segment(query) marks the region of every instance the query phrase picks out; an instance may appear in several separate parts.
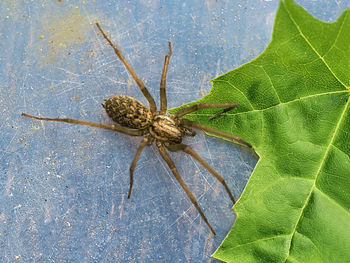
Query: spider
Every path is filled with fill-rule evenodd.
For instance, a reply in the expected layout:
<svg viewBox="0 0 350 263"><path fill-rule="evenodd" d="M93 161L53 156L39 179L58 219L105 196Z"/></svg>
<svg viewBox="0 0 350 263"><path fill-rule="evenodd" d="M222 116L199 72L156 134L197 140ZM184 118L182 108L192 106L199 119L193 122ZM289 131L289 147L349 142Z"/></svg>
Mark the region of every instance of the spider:
<svg viewBox="0 0 350 263"><path fill-rule="evenodd" d="M222 184L233 203L236 203L233 196L223 177L221 176L204 160L192 149L187 145L182 143L184 136L195 136L196 132L191 128L196 128L237 142L250 147L252 146L236 136L228 134L222 132L181 117L200 109L213 108L225 108L210 118L211 119L215 118L237 106L237 103L210 104L198 104L184 108L171 115L167 114L166 79L169 61L172 54L172 45L169 41L169 51L165 57L161 78L160 87L160 110L157 111L156 103L143 82L137 75L125 58L120 50L112 42L107 36L98 23L95 23L97 27L131 75L148 101L150 108L148 108L136 99L125 95L116 95L106 99L102 105L110 118L119 125L99 123L67 118L51 118L37 117L22 112L22 116L44 121L64 122L101 128L123 133L133 136L144 136L131 163L129 172L130 182L128 193L128 199L130 198L133 185L133 173L141 153L144 148L155 143L161 156L167 164L176 179L184 191L214 235L216 234L200 207L195 198L181 177L174 163L171 159L166 150L173 152L182 151L190 155L202 165Z"/></svg>

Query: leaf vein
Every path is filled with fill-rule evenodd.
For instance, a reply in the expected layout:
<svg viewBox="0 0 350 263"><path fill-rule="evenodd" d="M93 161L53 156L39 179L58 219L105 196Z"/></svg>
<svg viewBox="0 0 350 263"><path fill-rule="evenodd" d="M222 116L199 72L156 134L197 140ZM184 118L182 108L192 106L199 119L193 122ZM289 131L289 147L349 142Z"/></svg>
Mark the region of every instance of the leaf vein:
<svg viewBox="0 0 350 263"><path fill-rule="evenodd" d="M256 112L263 112L267 110L275 108L279 106L290 104L298 101L305 100L315 97L316 98L322 96L336 94L345 93L349 93L350 95L350 91L348 90L343 90L339 91L327 92L319 94L314 94L307 96L301 97L294 100L289 101L278 104L262 109L256 109L249 111L240 112L236 113L227 113L224 115L229 116L236 116L249 113ZM212 114L202 113L190 113L185 116L212 116Z"/></svg>
<svg viewBox="0 0 350 263"><path fill-rule="evenodd" d="M346 88L348 88L346 84L341 81L335 74L325 60L324 57L321 56L312 44L303 33L301 29L297 23L293 18L288 9L289 8L286 8L286 12L287 12L289 17L295 26L301 36L310 47L321 60L328 69L332 75L333 75L336 80Z"/></svg>
<svg viewBox="0 0 350 263"><path fill-rule="evenodd" d="M346 214L350 216L350 214L346 208L342 206L334 199L329 196L324 192L316 186L315 189L324 196L330 201L337 205L339 207L346 212Z"/></svg>
<svg viewBox="0 0 350 263"><path fill-rule="evenodd" d="M289 256L291 248L292 241L296 231L296 229L301 219L305 209L307 205L316 186L316 182L318 177L325 162L327 156L330 149L333 144L334 139L339 129L341 123L349 106L349 104L350 100L348 100L344 107L333 133L324 155L322 159L319 167L316 173L315 177L314 182L308 194L308 196L306 200L305 199L305 203L301 209L301 211L299 217L291 234L290 244L287 257L286 256L285 262L286 262Z"/></svg>
<svg viewBox="0 0 350 263"><path fill-rule="evenodd" d="M241 93L245 98L253 110L254 112L255 110L255 109L248 98L246 96L242 91L228 81L226 80L222 80L216 79L218 80L214 80L218 82L223 82L228 84L235 89Z"/></svg>
<svg viewBox="0 0 350 263"><path fill-rule="evenodd" d="M238 245L234 247L232 247L226 250L231 250L241 247L246 246L262 241L266 241L268 240L280 238L289 236L289 234L281 234L279 235L272 236L265 238L259 239L249 242Z"/></svg>
<svg viewBox="0 0 350 263"><path fill-rule="evenodd" d="M297 231L296 232L308 239L312 244L318 252L321 257L322 257L322 253L321 252L311 238L302 233L301 233Z"/></svg>
<svg viewBox="0 0 350 263"><path fill-rule="evenodd" d="M350 161L350 157L349 157L348 153L345 152L335 145L333 144L332 146L337 150L346 155L348 159L348 161ZM346 131L342 130L340 131L344 132Z"/></svg>
<svg viewBox="0 0 350 263"><path fill-rule="evenodd" d="M262 66L260 66L264 72L265 74L268 78L270 83L271 83L271 87L272 87L279 101L280 104L281 102L281 100L277 91L273 83L271 78L267 72L266 71L264 67Z"/></svg>
<svg viewBox="0 0 350 263"><path fill-rule="evenodd" d="M344 24L347 18L348 14L349 13L346 13L341 25L337 35L334 41L331 46L323 56L324 57L331 51L333 47L337 48L336 45L338 39L341 32L342 32Z"/></svg>

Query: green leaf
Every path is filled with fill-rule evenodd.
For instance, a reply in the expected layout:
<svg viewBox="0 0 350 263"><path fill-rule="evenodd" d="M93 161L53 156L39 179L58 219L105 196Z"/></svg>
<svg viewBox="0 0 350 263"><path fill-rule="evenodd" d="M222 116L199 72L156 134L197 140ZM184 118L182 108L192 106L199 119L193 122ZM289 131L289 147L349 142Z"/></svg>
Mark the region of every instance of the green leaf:
<svg viewBox="0 0 350 263"><path fill-rule="evenodd" d="M272 41L263 53L254 60L213 80L213 89L206 97L192 104L205 103L239 102L238 108L211 121L207 119L217 110L202 110L185 117L200 123L238 136L252 144L260 158L250 179L241 197L234 207L237 217L233 228L213 257L229 262L350 262L350 122L349 97L350 73L350 10L346 10L335 23L327 23L317 20L291 0L281 1L276 17Z"/></svg>

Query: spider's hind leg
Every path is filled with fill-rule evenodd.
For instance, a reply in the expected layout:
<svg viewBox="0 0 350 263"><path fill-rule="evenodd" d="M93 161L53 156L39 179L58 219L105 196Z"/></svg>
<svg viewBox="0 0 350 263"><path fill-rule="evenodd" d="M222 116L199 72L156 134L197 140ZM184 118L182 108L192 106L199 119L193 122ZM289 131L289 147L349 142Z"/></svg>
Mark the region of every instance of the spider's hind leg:
<svg viewBox="0 0 350 263"><path fill-rule="evenodd" d="M225 188L225 189L229 196L232 202L235 203L235 200L230 190L223 177L216 172L208 163L204 160L192 149L187 145L183 144L173 144L175 145L170 145L166 147L171 151L175 152L178 151L182 151L190 155L195 159L209 171Z"/></svg>
<svg viewBox="0 0 350 263"><path fill-rule="evenodd" d="M196 208L199 213L214 235L216 235L215 231L214 230L208 221L206 217L202 211L198 203L186 184L185 183L181 177L174 163L169 156L161 142L157 142L156 144L160 153L162 157L165 161L172 172L175 178L181 186L190 200Z"/></svg>
<svg viewBox="0 0 350 263"><path fill-rule="evenodd" d="M133 173L140 156L142 151L143 150L145 146L150 146L153 142L154 139L151 137L144 137L139 146L136 153L130 166L129 172L130 178L130 184L128 194L128 199L130 199L133 183Z"/></svg>
<svg viewBox="0 0 350 263"><path fill-rule="evenodd" d="M133 136L141 136L145 134L147 130L138 130L125 127L121 126L122 125L106 124L93 122L74 119L68 118L53 118L39 117L31 115L24 113L20 115L30 118L43 121L48 121L63 122L73 124L89 126L99 128L110 130L117 132L119 132Z"/></svg>

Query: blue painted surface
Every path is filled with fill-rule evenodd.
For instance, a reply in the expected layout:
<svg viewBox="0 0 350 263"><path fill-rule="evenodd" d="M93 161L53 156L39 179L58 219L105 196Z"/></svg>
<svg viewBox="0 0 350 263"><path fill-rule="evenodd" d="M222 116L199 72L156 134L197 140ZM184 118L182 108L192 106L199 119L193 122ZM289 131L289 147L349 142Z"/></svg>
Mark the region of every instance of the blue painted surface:
<svg viewBox="0 0 350 263"><path fill-rule="evenodd" d="M21 117L21 112L50 117L68 117L101 122L109 122L100 104L103 98L116 94L125 94L146 101L125 69L93 25L81 42L51 50L49 41L54 34L59 34L61 28L55 27L56 32L45 30L45 24L75 12L91 22L98 20L114 41L118 42L130 63L149 88L156 101L159 102L159 81L168 39L173 42L173 54L170 64L167 84L168 104L170 108L201 98L212 88L209 80L252 59L262 52L270 40L277 1L156 1L99 1L87 3L64 1L0 1L0 112L0 254L1 262L213 262L210 256L219 245L232 226L235 217L231 208L232 204L222 186L204 169L183 153L171 154L176 165L217 233L214 238L159 156L155 147L145 149L135 171L135 181L131 200L126 199L129 182L128 170L140 139L99 129L58 123L39 122ZM194 138L185 140L225 178L235 197L239 197L257 160L253 152L239 146L200 133ZM350 5L349 1L297 1L316 17L329 21L336 18L345 7Z"/></svg>

